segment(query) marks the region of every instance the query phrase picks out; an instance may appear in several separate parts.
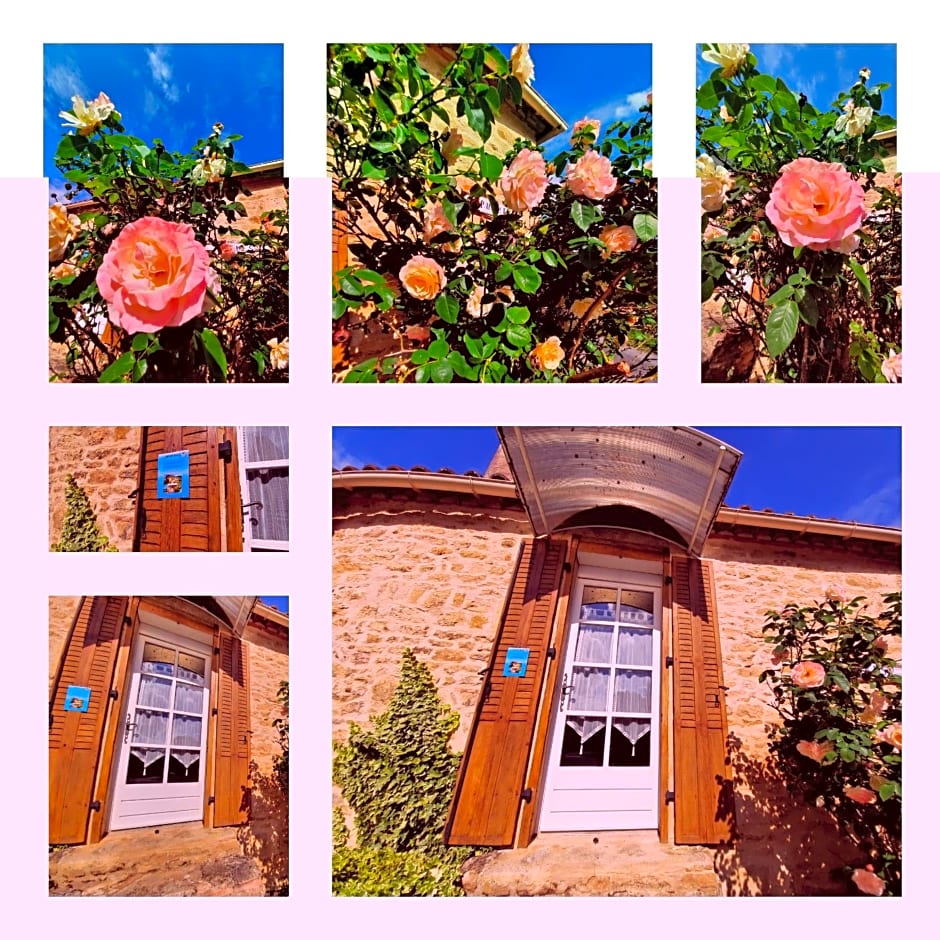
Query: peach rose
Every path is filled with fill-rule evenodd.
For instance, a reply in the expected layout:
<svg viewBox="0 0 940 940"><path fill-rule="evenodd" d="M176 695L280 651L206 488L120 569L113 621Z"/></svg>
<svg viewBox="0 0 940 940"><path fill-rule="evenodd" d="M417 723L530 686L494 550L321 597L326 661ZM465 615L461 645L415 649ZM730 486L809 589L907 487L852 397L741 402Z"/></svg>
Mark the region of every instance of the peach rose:
<svg viewBox="0 0 940 940"><path fill-rule="evenodd" d="M819 687L824 683L826 674L825 669L821 664L810 661L798 663L792 668L790 677L792 682L799 687L806 689Z"/></svg>
<svg viewBox="0 0 940 940"><path fill-rule="evenodd" d="M776 228L783 242L790 247L804 247L818 251L827 249L846 252L858 246L858 237L852 234L860 227L867 214L862 187L840 163L825 163L802 156L784 166L766 207L767 217Z"/></svg>
<svg viewBox="0 0 940 940"><path fill-rule="evenodd" d="M431 242L436 236L453 231L453 226L447 218L441 203L435 202L429 202L425 208L423 230L423 237L425 242Z"/></svg>
<svg viewBox="0 0 940 940"><path fill-rule="evenodd" d="M278 342L277 338L273 338L266 343L270 349L270 359L272 366L276 369L284 369L288 367L289 363L289 337L285 337L284 341Z"/></svg>
<svg viewBox="0 0 940 940"><path fill-rule="evenodd" d="M58 202L49 206L49 262L58 262L62 260L65 254L69 243L80 231L80 224L77 218L69 213L66 207Z"/></svg>
<svg viewBox="0 0 940 940"><path fill-rule="evenodd" d="M215 278L206 248L196 240L193 228L185 223L172 223L156 217L144 217L127 225L111 244L96 275L97 286L107 305L111 321L129 333L152 333L166 326L178 326L199 315Z"/></svg>
<svg viewBox="0 0 940 940"><path fill-rule="evenodd" d="M534 79L534 64L529 53L529 43L522 43L514 46L510 54L510 63L512 75L516 78L523 84L531 84Z"/></svg>
<svg viewBox="0 0 940 940"><path fill-rule="evenodd" d="M858 803L865 804L873 803L877 801L877 794L868 788L860 787L846 786L843 791L846 797Z"/></svg>
<svg viewBox="0 0 940 940"><path fill-rule="evenodd" d="M889 700L887 696L878 691L874 691L871 696L867 705L863 711L859 714L859 720L865 723L872 724L877 722L887 705Z"/></svg>
<svg viewBox="0 0 940 940"><path fill-rule="evenodd" d="M433 300L441 291L447 282L444 270L434 259L421 255L415 255L401 269L398 276L402 285L411 296L420 300Z"/></svg>
<svg viewBox="0 0 940 940"><path fill-rule="evenodd" d="M597 237L606 245L605 258L615 253L630 251L637 245L638 239L632 227L627 225L617 226L611 225L603 228Z"/></svg>
<svg viewBox="0 0 940 940"><path fill-rule="evenodd" d="M238 252L237 242L229 240L223 240L220 244L219 248L221 256L225 260L230 260L236 256Z"/></svg>
<svg viewBox="0 0 940 940"><path fill-rule="evenodd" d="M902 354L891 350L888 356L883 361L881 365L881 371L883 375L889 383L897 383L902 377Z"/></svg>
<svg viewBox="0 0 940 940"><path fill-rule="evenodd" d="M86 102L79 96L72 96L72 112L61 111L58 115L68 122L62 127L70 127L70 133L76 130L80 136L89 136L115 112L115 107L108 97L104 92L100 92L97 98Z"/></svg>
<svg viewBox="0 0 940 940"><path fill-rule="evenodd" d="M564 360L565 356L560 340L557 336L551 336L542 343L534 347L530 354L531 361L534 367L539 370L555 370Z"/></svg>
<svg viewBox="0 0 940 940"><path fill-rule="evenodd" d="M521 212L535 208L542 200L548 185L545 161L540 153L524 148L519 152L510 165L503 170L500 179L500 186L505 204L511 211Z"/></svg>
<svg viewBox="0 0 940 940"><path fill-rule="evenodd" d="M861 869L855 868L851 879L856 885L860 891L866 894L874 896L882 896L885 886L885 881L868 869Z"/></svg>
<svg viewBox="0 0 940 940"><path fill-rule="evenodd" d="M583 132L589 130L593 133L593 139L596 141L600 132L601 122L598 120L585 117L576 121L572 127L571 136L572 143L574 143L577 137Z"/></svg>
<svg viewBox="0 0 940 940"><path fill-rule="evenodd" d="M844 604L848 597L848 589L844 584L838 583L833 583L828 585L825 591L825 595L827 600Z"/></svg>
<svg viewBox="0 0 940 940"><path fill-rule="evenodd" d="M831 741L818 742L816 741L800 741L797 745L797 751L802 755L816 761L821 764L827 754L833 752L834 747Z"/></svg>
<svg viewBox="0 0 940 940"><path fill-rule="evenodd" d="M876 740L890 745L900 751L902 747L902 727L901 723L897 722L889 725L879 731L876 735Z"/></svg>
<svg viewBox="0 0 940 940"><path fill-rule="evenodd" d="M713 212L718 211L723 207L726 194L733 186L733 177L727 169L714 161L708 154L701 154L696 161L696 175L701 181L702 192L701 197L702 210L706 212Z"/></svg>
<svg viewBox="0 0 940 940"><path fill-rule="evenodd" d="M566 172L566 183L569 189L576 195L596 200L601 199L611 194L616 188L617 182L611 171L611 165L609 159L594 151L589 150L575 163L573 167L569 165Z"/></svg>
<svg viewBox="0 0 940 940"><path fill-rule="evenodd" d="M749 51L749 43L718 43L711 49L706 49L702 54L703 60L721 67L721 76L727 78L733 77L746 62Z"/></svg>

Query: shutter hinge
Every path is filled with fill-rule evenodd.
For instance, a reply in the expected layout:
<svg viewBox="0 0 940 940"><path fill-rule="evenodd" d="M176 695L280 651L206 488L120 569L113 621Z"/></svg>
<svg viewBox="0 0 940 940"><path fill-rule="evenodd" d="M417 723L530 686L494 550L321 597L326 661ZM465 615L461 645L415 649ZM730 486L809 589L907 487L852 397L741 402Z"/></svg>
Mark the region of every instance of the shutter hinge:
<svg viewBox="0 0 940 940"><path fill-rule="evenodd" d="M521 792L521 796L522 800L528 803L532 801L533 792L531 788L524 788Z"/></svg>
<svg viewBox="0 0 940 940"><path fill-rule="evenodd" d="M212 710L212 716L217 716L218 714L218 708L215 708L215 706Z"/></svg>
<svg viewBox="0 0 940 940"><path fill-rule="evenodd" d="M96 800L89 804L90 809L94 811L101 811L101 805L100 801Z"/></svg>
<svg viewBox="0 0 940 940"><path fill-rule="evenodd" d="M671 803L675 803L675 791L667 790L665 794L665 802L667 805Z"/></svg>
<svg viewBox="0 0 940 940"><path fill-rule="evenodd" d="M556 658L556 647L552 646L548 648L546 655L548 659L553 660Z"/></svg>
<svg viewBox="0 0 940 940"><path fill-rule="evenodd" d="M218 444L218 458L229 464L232 458L232 445L231 441L223 441Z"/></svg>
<svg viewBox="0 0 940 940"><path fill-rule="evenodd" d="M671 575L667 575L665 578L665 585L670 587L673 583L673 579Z"/></svg>
<svg viewBox="0 0 940 940"><path fill-rule="evenodd" d="M109 699L117 701L119 697L118 689L111 689L108 694Z"/></svg>
<svg viewBox="0 0 940 940"><path fill-rule="evenodd" d="M563 563L562 568L563 572L568 573L572 570L572 565L567 561Z"/></svg>
<svg viewBox="0 0 940 940"><path fill-rule="evenodd" d="M674 657L668 654L665 658L665 667L674 667Z"/></svg>
<svg viewBox="0 0 940 940"><path fill-rule="evenodd" d="M215 803L215 797L214 795L210 795L207 801L209 805L211 805Z"/></svg>

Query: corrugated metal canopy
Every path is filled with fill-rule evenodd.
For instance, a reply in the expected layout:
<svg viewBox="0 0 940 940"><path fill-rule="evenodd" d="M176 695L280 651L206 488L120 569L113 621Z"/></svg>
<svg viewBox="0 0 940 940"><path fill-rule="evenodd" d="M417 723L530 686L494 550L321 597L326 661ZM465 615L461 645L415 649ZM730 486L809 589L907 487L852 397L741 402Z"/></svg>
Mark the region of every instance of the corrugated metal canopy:
<svg viewBox="0 0 940 940"><path fill-rule="evenodd" d="M677 544L699 556L738 465L741 452L695 429L684 427L517 427L497 429L522 501L537 537L560 530L586 526L618 527L648 533Z"/></svg>

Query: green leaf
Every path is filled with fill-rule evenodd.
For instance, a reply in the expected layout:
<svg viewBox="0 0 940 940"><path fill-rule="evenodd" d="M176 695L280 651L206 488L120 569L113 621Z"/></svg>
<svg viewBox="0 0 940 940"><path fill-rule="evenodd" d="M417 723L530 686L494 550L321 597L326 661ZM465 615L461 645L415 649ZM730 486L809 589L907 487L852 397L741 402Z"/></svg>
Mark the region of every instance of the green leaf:
<svg viewBox="0 0 940 940"><path fill-rule="evenodd" d="M432 359L442 359L446 357L450 350L449 344L446 339L439 338L430 344L427 351Z"/></svg>
<svg viewBox="0 0 940 940"><path fill-rule="evenodd" d="M839 749L839 756L842 761L850 763L856 761L856 755L855 751L847 747L843 747Z"/></svg>
<svg viewBox="0 0 940 940"><path fill-rule="evenodd" d="M633 224L633 228L641 242L647 242L657 237L658 225L656 217L648 214L638 214L634 217Z"/></svg>
<svg viewBox="0 0 940 940"><path fill-rule="evenodd" d="M812 293L807 290L799 306L801 319L809 325L815 327L818 321L819 315L818 305Z"/></svg>
<svg viewBox="0 0 940 940"><path fill-rule="evenodd" d="M783 353L794 339L799 321L799 310L794 302L788 300L773 307L767 319L766 332L765 338L768 354L775 358Z"/></svg>
<svg viewBox="0 0 940 940"><path fill-rule="evenodd" d="M389 98L382 89L378 89L374 94L372 98L373 104L378 115L386 124L390 124L394 122L396 116L394 106Z"/></svg>
<svg viewBox="0 0 940 940"><path fill-rule="evenodd" d="M454 371L451 363L446 360L441 360L432 363L429 367L430 378L434 383L442 384L451 382L453 377Z"/></svg>
<svg viewBox="0 0 940 940"><path fill-rule="evenodd" d="M696 99L696 107L701 110L709 111L717 107L719 103L719 98L712 81L707 81L698 88Z"/></svg>
<svg viewBox="0 0 940 940"><path fill-rule="evenodd" d="M198 201L193 201L188 212L192 216L206 215L206 208L204 204Z"/></svg>
<svg viewBox="0 0 940 940"><path fill-rule="evenodd" d="M411 359L412 364L417 365L423 365L430 361L431 357L427 349L417 349L412 352Z"/></svg>
<svg viewBox="0 0 940 940"><path fill-rule="evenodd" d="M207 362L212 367L213 365L224 379L227 376L228 368L225 354L217 335L213 330L206 328L197 334L201 339Z"/></svg>
<svg viewBox="0 0 940 940"><path fill-rule="evenodd" d="M387 175L387 171L383 168L377 167L368 160L365 160L362 165L362 173L364 177L377 180L385 179Z"/></svg>
<svg viewBox="0 0 940 940"><path fill-rule="evenodd" d="M775 306L792 297L794 290L792 286L788 284L783 286L768 298L767 302L769 306Z"/></svg>
<svg viewBox="0 0 940 940"><path fill-rule="evenodd" d="M154 334L140 333L134 335L131 345L131 350L138 352L145 350L149 345Z"/></svg>
<svg viewBox="0 0 940 940"><path fill-rule="evenodd" d="M497 180L501 176L503 169L503 164L501 160L495 156L483 152L480 158L480 171L484 178L493 181Z"/></svg>
<svg viewBox="0 0 940 940"><path fill-rule="evenodd" d="M702 281L701 292L701 302L706 302L713 295L715 288L715 283L712 277L708 276Z"/></svg>
<svg viewBox="0 0 940 940"><path fill-rule="evenodd" d="M514 306L508 308L505 313L507 319L512 323L519 325L526 323L530 317L530 312L528 308L524 306Z"/></svg>
<svg viewBox="0 0 940 940"><path fill-rule="evenodd" d="M869 301L871 297L871 286L869 277L860 263L853 258L849 258L848 261L850 266L855 274L863 293L865 300Z"/></svg>
<svg viewBox="0 0 940 940"><path fill-rule="evenodd" d="M110 383L119 381L131 372L134 366L136 359L132 352L125 353L103 371L98 380L101 383Z"/></svg>
<svg viewBox="0 0 940 940"><path fill-rule="evenodd" d="M763 74L757 74L748 79L748 85L755 91L766 93L772 95L776 93L777 85L776 79L771 76Z"/></svg>
<svg viewBox="0 0 940 940"><path fill-rule="evenodd" d="M478 360L485 358L483 350L483 344L481 340L472 336L465 334L463 338L465 347L472 358Z"/></svg>
<svg viewBox="0 0 940 940"><path fill-rule="evenodd" d="M577 227L586 232L590 225L599 218L596 208L592 205L575 201L571 206L570 215Z"/></svg>
<svg viewBox="0 0 940 940"><path fill-rule="evenodd" d="M452 324L457 322L459 311L459 302L454 298L442 293L443 294L439 294L435 302L435 309L438 315L444 322Z"/></svg>
<svg viewBox="0 0 940 940"><path fill-rule="evenodd" d="M512 272L514 284L520 290L526 293L534 293L541 285L542 280L539 271L530 265L515 265Z"/></svg>
<svg viewBox="0 0 940 940"><path fill-rule="evenodd" d="M512 344L520 349L526 347L531 341L531 334L529 329L525 326L513 324L508 327L505 334L507 340Z"/></svg>

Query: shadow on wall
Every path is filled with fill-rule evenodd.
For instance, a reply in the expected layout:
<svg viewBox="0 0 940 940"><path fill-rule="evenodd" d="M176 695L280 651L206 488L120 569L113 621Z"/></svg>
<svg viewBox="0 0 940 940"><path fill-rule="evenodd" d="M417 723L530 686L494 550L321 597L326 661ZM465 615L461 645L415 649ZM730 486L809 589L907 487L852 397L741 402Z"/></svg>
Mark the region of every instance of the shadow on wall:
<svg viewBox="0 0 940 940"><path fill-rule="evenodd" d="M861 864L859 850L839 832L831 817L814 805L799 803L799 797L787 790L782 776L769 759L757 759L744 751L741 739L732 733L727 740L734 773L734 798L737 834L734 844L718 848L715 860L716 871L727 896L832 896L855 895L846 879L845 866L850 863Z"/></svg>
<svg viewBox="0 0 940 940"><path fill-rule="evenodd" d="M246 855L256 860L261 867L267 896L284 896L288 895L289 873L289 818L287 794L282 790L277 775L261 773L256 762L252 761L250 765L251 789L244 789L241 809L248 811L248 822L241 825L238 831L238 840Z"/></svg>

